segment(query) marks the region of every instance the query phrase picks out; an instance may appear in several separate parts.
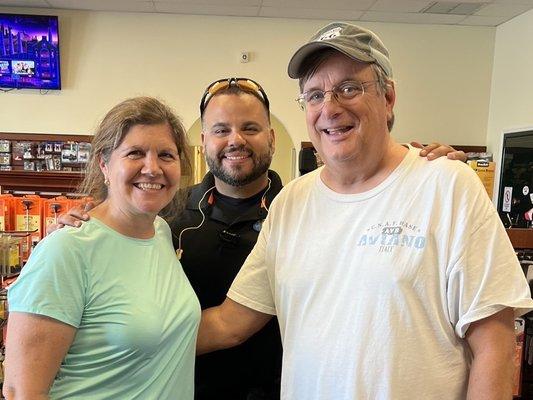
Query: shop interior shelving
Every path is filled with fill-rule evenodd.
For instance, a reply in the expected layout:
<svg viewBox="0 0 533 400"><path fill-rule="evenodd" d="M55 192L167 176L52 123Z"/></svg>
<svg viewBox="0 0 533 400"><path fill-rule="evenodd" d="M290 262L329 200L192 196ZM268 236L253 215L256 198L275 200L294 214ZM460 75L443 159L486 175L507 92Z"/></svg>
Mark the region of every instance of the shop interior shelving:
<svg viewBox="0 0 533 400"><path fill-rule="evenodd" d="M63 194L74 193L78 185L83 177L83 173L78 171L26 171L18 168L14 168L10 171L0 171L0 188L2 192L11 192L24 194L24 192L30 192L44 195L49 197ZM10 140L12 143L20 141L31 141L40 142L44 141L63 142L73 141L74 142L91 142L93 136L87 135L75 135L24 133L16 133L0 132L0 140Z"/></svg>

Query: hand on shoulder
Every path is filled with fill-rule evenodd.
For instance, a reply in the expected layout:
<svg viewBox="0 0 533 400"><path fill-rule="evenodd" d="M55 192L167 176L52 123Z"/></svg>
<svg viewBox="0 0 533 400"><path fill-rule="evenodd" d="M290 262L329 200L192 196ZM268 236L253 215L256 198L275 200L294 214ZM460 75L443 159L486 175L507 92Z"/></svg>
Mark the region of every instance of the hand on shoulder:
<svg viewBox="0 0 533 400"><path fill-rule="evenodd" d="M46 228L46 233L49 234L65 226L80 227L84 221L88 221L90 218L88 211L95 207L95 203L91 201L76 206L72 208L65 214L61 214L58 218L58 223L49 225Z"/></svg>

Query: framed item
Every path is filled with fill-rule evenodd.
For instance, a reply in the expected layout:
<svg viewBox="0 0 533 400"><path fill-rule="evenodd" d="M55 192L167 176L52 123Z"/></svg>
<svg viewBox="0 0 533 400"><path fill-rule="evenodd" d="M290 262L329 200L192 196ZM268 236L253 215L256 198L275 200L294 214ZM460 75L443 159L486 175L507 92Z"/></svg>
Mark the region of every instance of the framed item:
<svg viewBox="0 0 533 400"><path fill-rule="evenodd" d="M27 171L34 171L35 169L35 163L32 161L24 161L24 170Z"/></svg>
<svg viewBox="0 0 533 400"><path fill-rule="evenodd" d="M7 153L9 153L11 150L11 142L8 140L0 140L0 152Z"/></svg>
<svg viewBox="0 0 533 400"><path fill-rule="evenodd" d="M78 143L78 156L77 161L80 163L87 163L90 153L91 148L91 144L86 142L82 142Z"/></svg>
<svg viewBox="0 0 533 400"><path fill-rule="evenodd" d="M61 153L61 160L62 164L66 164L77 163L78 161L78 144L73 142L67 142L63 144L63 145Z"/></svg>
<svg viewBox="0 0 533 400"><path fill-rule="evenodd" d="M11 163L11 154L7 153L0 153L0 165L10 165Z"/></svg>

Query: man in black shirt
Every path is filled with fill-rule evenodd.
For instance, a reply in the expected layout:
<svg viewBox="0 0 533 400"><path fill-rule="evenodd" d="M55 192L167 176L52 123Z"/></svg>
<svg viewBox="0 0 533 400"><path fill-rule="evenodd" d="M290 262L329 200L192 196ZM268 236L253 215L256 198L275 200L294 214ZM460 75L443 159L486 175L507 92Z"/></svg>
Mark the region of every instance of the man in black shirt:
<svg viewBox="0 0 533 400"><path fill-rule="evenodd" d="M220 304L225 299L227 290L256 241L262 222L266 217L270 203L282 187L281 178L269 168L274 150L275 136L271 128L267 96L258 84L248 79L226 79L210 85L201 101L202 139L206 160L210 170L201 183L192 187L185 210L171 225L175 239L173 244L180 254L183 268L197 294L203 309ZM279 385L281 369L281 343L277 321L273 319L264 328L245 343L234 348L199 356L196 362L196 399L202 400L213 399L279 399Z"/></svg>

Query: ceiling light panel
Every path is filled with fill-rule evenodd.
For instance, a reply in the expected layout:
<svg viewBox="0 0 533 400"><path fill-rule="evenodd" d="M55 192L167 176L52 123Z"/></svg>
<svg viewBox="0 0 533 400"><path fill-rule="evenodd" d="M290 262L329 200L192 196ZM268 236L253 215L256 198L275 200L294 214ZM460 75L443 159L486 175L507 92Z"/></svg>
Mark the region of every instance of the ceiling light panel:
<svg viewBox="0 0 533 400"><path fill-rule="evenodd" d="M166 3L185 4L188 6L196 5L197 6L201 6L205 5L210 6L235 6L256 7L261 5L261 0L161 0ZM158 2L158 0L153 0L154 4Z"/></svg>
<svg viewBox="0 0 533 400"><path fill-rule="evenodd" d="M369 11L392 12L418 12L422 9L429 7L435 1L425 1L403 0L377 0L372 6Z"/></svg>
<svg viewBox="0 0 533 400"><path fill-rule="evenodd" d="M385 22L408 23L415 24L455 24L464 19L464 16L445 14L413 13L386 13L380 12L368 11L363 14L360 21Z"/></svg>
<svg viewBox="0 0 533 400"><path fill-rule="evenodd" d="M489 4L478 11L474 15L485 16L502 16L513 17L521 14L529 10L532 6L524 5L513 5L493 4Z"/></svg>
<svg viewBox="0 0 533 400"><path fill-rule="evenodd" d="M299 8L290 8L268 7L262 6L258 16L265 17L294 18L303 19L320 19L343 20L353 20L351 21L359 20L364 12L355 10L354 11L346 10L311 9L307 8L303 9Z"/></svg>
<svg viewBox="0 0 533 400"><path fill-rule="evenodd" d="M442 14L465 15L470 15L482 8L486 3L482 3L476 2L477 3L467 2L448 2L445 1L441 2L435 2L420 12L425 13Z"/></svg>
<svg viewBox="0 0 533 400"><path fill-rule="evenodd" d="M480 9L486 5L483 3L461 3L450 11L450 14L463 15L471 15L473 14Z"/></svg>
<svg viewBox="0 0 533 400"><path fill-rule="evenodd" d="M262 0L262 6L268 7L291 8L320 9L335 9L358 10L368 10L376 0L330 0L326 1L322 0Z"/></svg>

